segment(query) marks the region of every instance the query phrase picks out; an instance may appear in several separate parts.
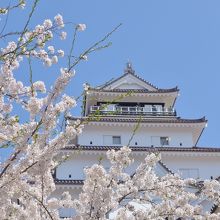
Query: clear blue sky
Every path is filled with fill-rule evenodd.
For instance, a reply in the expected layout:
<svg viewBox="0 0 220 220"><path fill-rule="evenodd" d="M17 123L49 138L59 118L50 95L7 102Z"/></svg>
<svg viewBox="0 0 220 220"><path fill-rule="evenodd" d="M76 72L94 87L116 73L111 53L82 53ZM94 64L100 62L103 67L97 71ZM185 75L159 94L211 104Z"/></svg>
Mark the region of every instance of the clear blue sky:
<svg viewBox="0 0 220 220"><path fill-rule="evenodd" d="M78 73L67 89L68 94L78 96L82 90L82 83L87 82L94 86L101 84L111 79L121 75L128 59L132 61L134 69L138 75L161 88L171 88L177 85L180 89L180 96L176 104L176 108L178 115L184 118L198 118L206 116L208 120L208 126L205 130L198 145L208 147L213 146L220 147L219 135L220 113L219 115L220 104L219 100L220 66L220 0L205 1L203 0L186 0L182 1L172 0L140 0L136 1L120 0L113 0L109 1L97 0L90 1L86 0L73 1L69 0L41 0L33 19L32 24L34 25L42 21L46 18L52 18L58 13L62 14L65 20L75 23L85 23L87 26L87 30L79 34L77 42L77 50L88 47L92 43L98 40L120 23L123 23L120 29L109 39L113 44L110 48L98 52L88 57L88 61L81 63L76 69ZM44 67L35 70L35 80L44 76L48 84L54 80L56 75L56 67L48 70ZM16 24L12 22L14 16L9 17L9 28L16 29L21 25L25 17L19 14L19 18ZM67 41L58 44L60 48L68 49L70 44L71 36L69 35ZM27 76L24 75L25 69L21 72L18 72L18 78L24 79ZM73 26L68 26L66 31L71 32ZM79 114L80 110L80 103L78 109L73 112Z"/></svg>

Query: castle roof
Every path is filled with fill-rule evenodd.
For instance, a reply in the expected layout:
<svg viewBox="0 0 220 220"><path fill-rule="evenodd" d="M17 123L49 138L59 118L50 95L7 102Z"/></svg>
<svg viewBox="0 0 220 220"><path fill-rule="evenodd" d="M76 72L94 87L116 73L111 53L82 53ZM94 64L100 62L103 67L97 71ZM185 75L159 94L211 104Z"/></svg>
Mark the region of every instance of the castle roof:
<svg viewBox="0 0 220 220"><path fill-rule="evenodd" d="M131 62L127 63L126 69L124 70L124 74L117 78L101 86L99 86L95 88L90 87L89 90L92 91L112 92L128 92L130 91L140 93L162 93L173 92L177 92L179 91L178 87L171 88L167 89L163 89L156 87L156 86L137 75L132 67ZM120 86L125 84L129 81L131 82L137 87L131 88L121 88Z"/></svg>
<svg viewBox="0 0 220 220"><path fill-rule="evenodd" d="M135 146L131 146L130 149L134 152L202 152L207 153L211 152L220 153L220 148L206 147L165 147L149 147L145 146L141 147ZM120 146L100 146L82 145L68 145L62 150L73 150L92 151L105 151L113 149L116 150L118 150L122 147Z"/></svg>
<svg viewBox="0 0 220 220"><path fill-rule="evenodd" d="M84 180L73 180L65 179L59 180L61 179L54 179L55 184L58 185L83 185Z"/></svg>
<svg viewBox="0 0 220 220"><path fill-rule="evenodd" d="M146 89L107 89L103 90L105 89L95 88L90 88L90 91L108 92L123 93L133 92L138 93L166 93L177 92L179 91L178 87L173 87L175 88L165 89L158 89L154 91L150 91Z"/></svg>
<svg viewBox="0 0 220 220"><path fill-rule="evenodd" d="M126 122L133 123L174 123L179 123L183 124L192 123L207 123L207 121L205 117L204 117L197 119L184 119L179 117L165 118L161 117L153 118L142 117L140 121L140 117L128 117L130 118L123 117L117 116L119 117L105 116L99 116L101 115L97 116L91 117L93 116L87 117L69 117L66 119L75 120L79 119L83 121L93 122L115 122L128 123Z"/></svg>

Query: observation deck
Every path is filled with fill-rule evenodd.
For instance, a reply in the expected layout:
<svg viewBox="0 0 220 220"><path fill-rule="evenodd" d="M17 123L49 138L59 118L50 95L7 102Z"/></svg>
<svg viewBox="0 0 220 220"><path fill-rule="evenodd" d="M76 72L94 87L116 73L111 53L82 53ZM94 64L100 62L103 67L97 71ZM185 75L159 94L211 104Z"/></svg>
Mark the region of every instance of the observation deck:
<svg viewBox="0 0 220 220"><path fill-rule="evenodd" d="M109 115L134 115L153 116L176 116L176 112L174 108L171 107L167 108L160 106L147 106L143 107L135 106L121 106L113 105L109 104L111 105L105 105L97 106L99 105L91 106L90 107L90 114L94 114Z"/></svg>

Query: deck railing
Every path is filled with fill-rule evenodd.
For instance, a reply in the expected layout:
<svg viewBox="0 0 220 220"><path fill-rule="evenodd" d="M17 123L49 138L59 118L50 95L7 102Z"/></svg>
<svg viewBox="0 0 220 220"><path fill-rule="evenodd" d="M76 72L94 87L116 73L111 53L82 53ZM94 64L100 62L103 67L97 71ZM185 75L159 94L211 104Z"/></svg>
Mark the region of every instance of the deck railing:
<svg viewBox="0 0 220 220"><path fill-rule="evenodd" d="M157 107L150 106L146 107L142 107L124 106L114 106L111 105L107 106L90 106L90 113L104 114L109 115L109 114L114 115L133 115L160 116L176 116L176 112L173 108Z"/></svg>

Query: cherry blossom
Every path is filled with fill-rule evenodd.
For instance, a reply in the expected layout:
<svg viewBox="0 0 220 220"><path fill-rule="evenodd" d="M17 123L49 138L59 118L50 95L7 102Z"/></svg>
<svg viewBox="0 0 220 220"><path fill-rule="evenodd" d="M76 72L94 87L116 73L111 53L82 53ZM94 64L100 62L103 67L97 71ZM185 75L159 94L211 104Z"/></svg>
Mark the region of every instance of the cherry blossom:
<svg viewBox="0 0 220 220"><path fill-rule="evenodd" d="M86 29L86 25L84 24L78 24L77 26L77 30L80 31L84 31Z"/></svg>
<svg viewBox="0 0 220 220"><path fill-rule="evenodd" d="M161 157L152 153L147 155L145 161L140 164L132 175L125 172L125 169L132 164L131 151L128 147L123 147L118 151L112 150L107 152L107 157L110 161L112 166L107 172L101 164L96 164L91 167L85 169L86 179L83 186L83 192L80 194L79 199L74 201L74 206L80 219L135 219L173 219L216 219L220 219L220 213L216 214L212 214L205 212L199 202L205 197L213 204L219 204L220 188L220 183L215 180L206 180L202 186L197 185L196 180L190 179L182 179L178 174L167 174L163 176L157 176L155 172L155 168Z"/></svg>
<svg viewBox="0 0 220 220"><path fill-rule="evenodd" d="M55 70L59 61L64 55L64 51L53 44L55 37L66 39L63 17L59 14L54 17L54 21L47 19L33 27L27 22L28 26L19 35L11 33L4 35L0 35L4 40L0 54L0 140L1 148L9 148L13 151L8 158L0 163L0 218L12 220L44 219L59 220L59 208L74 208L75 214L79 219L86 220L98 219L102 220L109 219L175 219L179 218L186 219L220 219L220 214L211 214L204 211L200 201L205 200L211 204L219 206L220 200L220 183L216 180L207 180L202 183L192 179L181 179L179 175L169 173L163 176L156 176L155 167L160 159L160 155L151 154L147 155L145 160L139 165L133 174L127 173L126 170L133 162L130 149L126 146L117 151L113 150L107 152L107 157L112 166L107 171L101 163L95 164L91 167L85 169L85 180L79 198L75 198L68 192L64 192L58 197L52 196L56 188L54 181L53 172L62 161L61 150L73 139L83 131L84 124L88 122L79 120L72 122L68 121L66 116L70 115L70 110L77 105L77 99L64 93L66 87L75 75L75 67L82 59L87 60L87 55L96 50L100 49L99 45L111 34L108 34L101 40L79 55L67 54L69 64L57 70L58 76L50 87L46 86L43 79L34 80L36 71L32 71L31 63L36 61L41 66L46 65L51 78L50 68L53 64ZM5 17L6 10L26 9L24 0L19 0L16 6L12 4L8 9L0 8L0 15ZM74 32L86 30L86 24L77 24ZM17 77L19 71L27 76L27 81L21 82ZM34 10L39 1L35 0L32 9ZM89 88L89 84L84 85L85 93ZM22 113L16 111L17 106L22 109ZM26 114L26 120L22 120L22 114ZM9 40L4 36L10 36Z"/></svg>
<svg viewBox="0 0 220 220"><path fill-rule="evenodd" d="M62 31L60 36L61 40L65 40L67 35L67 33L63 31Z"/></svg>
<svg viewBox="0 0 220 220"><path fill-rule="evenodd" d="M59 14L55 16L54 19L57 25L62 28L64 27L63 17Z"/></svg>

